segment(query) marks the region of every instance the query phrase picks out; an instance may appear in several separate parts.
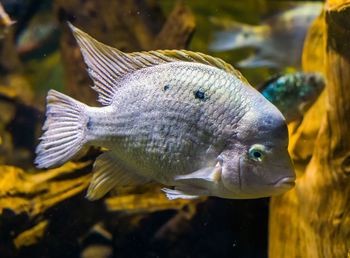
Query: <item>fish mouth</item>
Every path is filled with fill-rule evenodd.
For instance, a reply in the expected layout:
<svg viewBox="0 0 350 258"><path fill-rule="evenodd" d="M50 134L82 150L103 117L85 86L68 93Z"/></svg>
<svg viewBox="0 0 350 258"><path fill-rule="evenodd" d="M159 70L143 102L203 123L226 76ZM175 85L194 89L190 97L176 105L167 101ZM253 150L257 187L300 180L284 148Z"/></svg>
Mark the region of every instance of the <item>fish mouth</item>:
<svg viewBox="0 0 350 258"><path fill-rule="evenodd" d="M286 177L279 179L275 184L274 182L274 186L276 187L289 188L287 189L294 187L295 185L295 177Z"/></svg>

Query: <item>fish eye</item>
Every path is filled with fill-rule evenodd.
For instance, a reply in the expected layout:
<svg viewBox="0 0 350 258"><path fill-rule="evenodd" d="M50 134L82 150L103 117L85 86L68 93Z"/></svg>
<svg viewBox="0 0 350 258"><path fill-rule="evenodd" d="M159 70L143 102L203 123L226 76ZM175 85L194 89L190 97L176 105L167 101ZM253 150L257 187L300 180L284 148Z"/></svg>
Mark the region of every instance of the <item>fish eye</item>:
<svg viewBox="0 0 350 258"><path fill-rule="evenodd" d="M264 151L258 146L255 145L253 146L249 149L249 156L252 160L260 162L263 160L264 156Z"/></svg>

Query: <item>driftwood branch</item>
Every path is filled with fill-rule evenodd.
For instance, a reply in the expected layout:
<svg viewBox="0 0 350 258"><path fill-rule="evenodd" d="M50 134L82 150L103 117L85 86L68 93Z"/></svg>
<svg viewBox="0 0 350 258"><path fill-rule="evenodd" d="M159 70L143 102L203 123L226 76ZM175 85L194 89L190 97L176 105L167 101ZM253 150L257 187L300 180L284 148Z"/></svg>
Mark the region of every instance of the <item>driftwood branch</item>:
<svg viewBox="0 0 350 258"><path fill-rule="evenodd" d="M349 172L350 148L350 93L349 89L350 73L350 49L349 45L350 31L350 1L336 1L330 0L326 3L324 13L315 24L308 37L304 51L304 57L310 57L313 51L321 51L318 47L323 44L321 58L314 60L303 58L303 68L324 71L327 78L327 85L324 95L320 98L319 102L318 119L313 124L306 115L304 122L309 126L301 125L304 130L318 131L313 143L311 160L306 164L300 163L297 168L299 176L295 189L281 196L272 198L270 210L269 257L345 257L349 255L350 245L350 176ZM290 150L297 155L302 146L300 136L304 132L300 131L291 136L294 149ZM308 113L317 111L313 109Z"/></svg>
<svg viewBox="0 0 350 258"><path fill-rule="evenodd" d="M185 49L188 45L194 32L195 26L195 20L194 15L189 8L184 5L181 1L177 1L175 6L172 12L169 16L161 31L158 34L155 39L153 49Z"/></svg>
<svg viewBox="0 0 350 258"><path fill-rule="evenodd" d="M31 174L24 171L22 169L10 166L1 166L0 169L1 173L0 188L0 207L10 209L18 214L23 212L27 213L31 218L44 213L45 211L61 201L73 196L85 189L88 185L91 175L87 171L87 166L92 162L78 163L74 163L70 162L59 168L36 174ZM85 172L81 170L85 168Z"/></svg>

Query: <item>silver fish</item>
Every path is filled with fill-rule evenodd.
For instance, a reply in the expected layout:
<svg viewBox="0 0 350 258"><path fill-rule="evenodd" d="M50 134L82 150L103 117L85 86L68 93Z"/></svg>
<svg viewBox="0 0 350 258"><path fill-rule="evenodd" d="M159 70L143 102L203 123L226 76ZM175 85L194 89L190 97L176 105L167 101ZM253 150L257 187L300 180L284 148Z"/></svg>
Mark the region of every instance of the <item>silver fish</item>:
<svg viewBox="0 0 350 258"><path fill-rule="evenodd" d="M172 50L126 53L100 43L87 34L69 24L79 45L101 103L105 107L91 107L51 89L47 97L47 118L43 127L44 133L36 150L37 156L35 162L39 168L58 166L69 160L83 147L92 145L103 146L109 150L99 156L93 165L93 177L87 193L88 199L94 200L102 197L113 188L124 185L136 185L155 182L174 187L173 189L163 189L169 199L183 198L191 199L200 196L216 196L224 198L257 198L283 193L294 186L295 174L287 149L288 143L288 130L284 118L278 109L268 101L246 81L238 71L220 59L198 53L187 51Z"/></svg>
<svg viewBox="0 0 350 258"><path fill-rule="evenodd" d="M212 51L218 51L233 50L250 47L256 49L256 53L246 59L242 60L236 64L239 67L245 68L260 67L264 66L273 68L290 67L301 68L301 63L302 51L304 42L308 29L316 18L320 13L323 7L323 3L302 3L293 8L273 16L265 20L259 25L252 25L240 23L232 20L228 26L227 30L219 31L214 34L214 39L208 48Z"/></svg>

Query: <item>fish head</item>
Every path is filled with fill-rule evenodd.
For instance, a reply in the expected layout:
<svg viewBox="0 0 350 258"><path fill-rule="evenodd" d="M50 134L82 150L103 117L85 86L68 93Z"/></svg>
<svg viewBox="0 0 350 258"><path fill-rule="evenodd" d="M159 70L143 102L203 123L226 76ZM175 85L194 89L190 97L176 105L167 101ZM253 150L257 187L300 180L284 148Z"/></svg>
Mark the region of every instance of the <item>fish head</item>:
<svg viewBox="0 0 350 258"><path fill-rule="evenodd" d="M240 122L243 124L238 130L237 136L219 156L219 161L221 164L221 177L222 183L227 190L239 198L257 198L280 194L292 188L296 179L294 168L288 152L288 129L284 118L280 112L274 106L269 103L266 108L272 110L272 112L248 112Z"/></svg>

